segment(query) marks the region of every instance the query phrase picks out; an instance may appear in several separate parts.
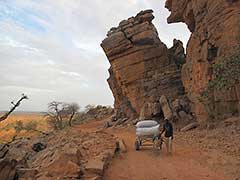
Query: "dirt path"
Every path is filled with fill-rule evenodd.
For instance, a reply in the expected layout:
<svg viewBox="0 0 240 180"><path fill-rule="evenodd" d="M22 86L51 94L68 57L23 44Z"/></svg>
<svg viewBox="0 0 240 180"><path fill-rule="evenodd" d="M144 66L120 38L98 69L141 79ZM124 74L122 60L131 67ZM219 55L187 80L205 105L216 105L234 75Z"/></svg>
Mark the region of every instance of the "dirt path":
<svg viewBox="0 0 240 180"><path fill-rule="evenodd" d="M178 144L174 144L174 154L171 156L167 156L164 148L161 154L154 152L152 148L146 147L137 153L134 148L135 135L133 130L118 130L117 132L113 132L124 140L127 146L127 153L117 156L113 161L109 168L106 172L104 176L104 180L226 180L230 179L220 172L213 172L207 168L200 166L199 162L202 154L201 152L193 149L186 149L181 146L180 148Z"/></svg>
<svg viewBox="0 0 240 180"><path fill-rule="evenodd" d="M172 156L168 156L165 151L165 146L163 146L163 150L160 154L155 152L151 147L145 147L140 151L136 152L134 148L135 136L134 129L126 129L108 129L107 131L121 138L125 141L127 148L127 153L120 154L115 157L109 167L106 171L104 175L104 180L232 180L232 178L227 177L221 172L214 172L208 168L201 166L204 154L196 149L189 147L182 147L178 144L174 143L174 152ZM77 127L82 129L80 130L87 131L94 131L102 129L103 125L103 121L92 121ZM176 134L175 138L178 138Z"/></svg>

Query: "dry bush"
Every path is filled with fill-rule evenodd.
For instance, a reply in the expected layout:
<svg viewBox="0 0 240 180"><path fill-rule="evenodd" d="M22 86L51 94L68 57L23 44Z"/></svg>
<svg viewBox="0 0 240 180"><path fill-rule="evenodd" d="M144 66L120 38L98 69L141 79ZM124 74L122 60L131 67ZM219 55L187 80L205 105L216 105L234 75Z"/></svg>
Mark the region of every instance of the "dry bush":
<svg viewBox="0 0 240 180"><path fill-rule="evenodd" d="M24 130L24 126L22 121L18 120L19 121L16 121L14 128L17 133L18 133L23 130Z"/></svg>
<svg viewBox="0 0 240 180"><path fill-rule="evenodd" d="M34 130L33 131L37 129L37 125L38 125L36 121L31 121L29 122L24 125L24 129L28 131Z"/></svg>
<svg viewBox="0 0 240 180"><path fill-rule="evenodd" d="M47 117L49 125L55 130L61 130L68 126L72 126L72 123L75 117L75 116L80 108L78 104L76 103L71 103L71 104L60 102L52 101L54 102L50 102L48 106L48 110Z"/></svg>

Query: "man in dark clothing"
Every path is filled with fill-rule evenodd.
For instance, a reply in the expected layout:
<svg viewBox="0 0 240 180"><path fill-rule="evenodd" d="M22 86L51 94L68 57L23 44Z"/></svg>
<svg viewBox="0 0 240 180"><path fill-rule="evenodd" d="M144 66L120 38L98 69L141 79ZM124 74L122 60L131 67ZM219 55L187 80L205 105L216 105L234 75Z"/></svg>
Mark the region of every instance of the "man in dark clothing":
<svg viewBox="0 0 240 180"><path fill-rule="evenodd" d="M165 131L164 139L165 145L166 143L167 153L172 153L172 148L173 132L173 127L171 121L170 123L168 119L165 119L165 122L163 126L163 131L162 129L161 136Z"/></svg>

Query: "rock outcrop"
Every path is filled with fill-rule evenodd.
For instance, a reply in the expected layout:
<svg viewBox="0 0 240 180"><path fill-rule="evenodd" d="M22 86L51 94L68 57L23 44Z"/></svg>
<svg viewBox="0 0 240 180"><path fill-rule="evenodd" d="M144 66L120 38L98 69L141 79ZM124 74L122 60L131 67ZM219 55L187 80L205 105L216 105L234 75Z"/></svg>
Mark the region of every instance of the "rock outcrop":
<svg viewBox="0 0 240 180"><path fill-rule="evenodd" d="M64 179L68 180L79 179L102 179L102 176L109 162L114 155L118 147L117 144L117 139L113 136L102 131L94 132L81 132L77 127L59 132L55 132L47 136L34 138L24 138L16 140L6 145L0 145L0 179L9 180L13 180L17 179L22 180L41 180ZM36 152L36 145L40 146L45 148L39 148Z"/></svg>
<svg viewBox="0 0 240 180"><path fill-rule="evenodd" d="M192 33L187 46L187 51L186 64L183 65L182 76L183 83L189 98L194 104L194 111L199 121L206 120L208 116L203 106L198 99L201 91L206 88L209 80L213 79L210 65L219 61L219 57L228 54L235 46L240 44L240 0L168 0L166 2L166 7L172 12L168 20L169 23L182 22L186 23L189 29ZM214 105L217 112L222 115L231 116L233 112L240 112L240 87L236 86L225 93L214 93Z"/></svg>
<svg viewBox="0 0 240 180"><path fill-rule="evenodd" d="M120 22L118 27L112 29L108 32L107 37L101 44L111 65L109 71L110 75L108 82L113 94L115 102L114 106L117 111L117 118L126 117L130 119L139 118L150 118L162 115L159 100L162 95L164 95L171 101L185 93L181 80L181 68L185 61L184 49L181 41L175 40L172 48L168 49L164 43L160 40L156 29L152 22L154 18L152 9L139 12L136 16Z"/></svg>
<svg viewBox="0 0 240 180"><path fill-rule="evenodd" d="M75 118L76 118L76 120L75 122L81 123L85 123L94 119L96 119L100 120L108 118L114 115L114 109L112 107L108 106L96 105L98 106L91 105L89 105L84 108L86 108L84 112L79 113Z"/></svg>

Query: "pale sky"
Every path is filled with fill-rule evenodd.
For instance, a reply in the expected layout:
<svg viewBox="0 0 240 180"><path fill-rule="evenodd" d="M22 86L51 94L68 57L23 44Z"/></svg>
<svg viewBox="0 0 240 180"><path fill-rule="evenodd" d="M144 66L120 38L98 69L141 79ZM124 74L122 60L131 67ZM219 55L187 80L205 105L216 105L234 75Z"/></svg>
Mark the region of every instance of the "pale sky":
<svg viewBox="0 0 240 180"><path fill-rule="evenodd" d="M107 31L112 27L117 26L120 21L136 15L139 11L147 9L153 9L155 18L154 23L158 30L160 39L170 48L174 38L180 39L186 44L189 37L189 32L186 26L182 23L168 25L166 21L169 14L168 10L164 8L165 0L61 0L0 0L0 70L1 74L0 79L0 110L5 110L9 109L11 100L17 100L23 92L28 95L30 99L24 102L18 110L27 111L45 111L49 102L54 100L68 102L75 102L83 107L88 104L92 104L113 105L113 97L107 83L109 63L103 51L100 46L101 41L105 38Z"/></svg>

